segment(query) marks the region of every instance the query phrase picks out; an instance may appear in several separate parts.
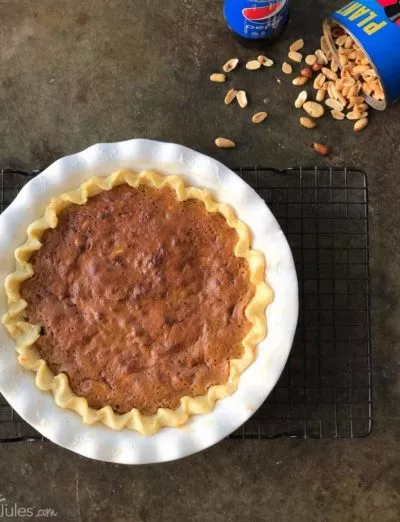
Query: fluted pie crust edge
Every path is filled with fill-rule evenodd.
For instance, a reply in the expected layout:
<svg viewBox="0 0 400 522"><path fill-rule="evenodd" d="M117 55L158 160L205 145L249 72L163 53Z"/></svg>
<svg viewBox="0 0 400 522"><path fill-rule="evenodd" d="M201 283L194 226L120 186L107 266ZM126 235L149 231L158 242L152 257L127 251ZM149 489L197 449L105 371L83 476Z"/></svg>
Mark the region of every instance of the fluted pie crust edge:
<svg viewBox="0 0 400 522"><path fill-rule="evenodd" d="M92 177L75 190L69 191L51 199L45 210L43 217L30 224L27 230L27 241L15 250L16 270L6 277L5 287L8 303L8 311L2 318L2 323L15 341L18 361L24 368L35 372L35 384L40 390L52 392L57 405L62 408L72 410L79 414L85 424L101 423L114 430L131 429L148 436L156 433L163 427L183 427L193 415L203 414L212 410L216 402L231 395L236 391L240 376L254 360L256 347L267 335L266 308L273 300L273 291L265 280L266 265L264 256L261 252L252 250L250 244L251 238L249 228L239 219L230 205L215 202L209 190L186 186L182 177L177 175L165 176L153 171L144 171L137 173L126 170L119 170L106 177ZM160 407L154 415L143 415L135 408L125 414L116 414L109 405L99 409L90 408L85 398L76 396L70 387L67 374L61 373L55 376L34 346L40 335L40 326L30 324L25 320L28 303L21 298L20 289L22 282L32 277L33 269L29 261L32 254L41 248L41 236L48 229L56 228L58 223L57 214L70 204L84 205L90 197L125 183L135 188L144 183L159 189L167 186L174 190L177 198L180 202L190 199L196 199L203 202L208 212L219 212L225 219L228 225L236 230L238 237L234 252L236 257L246 258L248 264L250 281L254 288L254 295L245 310L246 319L253 325L243 341L243 354L241 358L231 360L228 381L224 384L210 386L206 395L195 397L186 396L181 398L179 407L175 410Z"/></svg>

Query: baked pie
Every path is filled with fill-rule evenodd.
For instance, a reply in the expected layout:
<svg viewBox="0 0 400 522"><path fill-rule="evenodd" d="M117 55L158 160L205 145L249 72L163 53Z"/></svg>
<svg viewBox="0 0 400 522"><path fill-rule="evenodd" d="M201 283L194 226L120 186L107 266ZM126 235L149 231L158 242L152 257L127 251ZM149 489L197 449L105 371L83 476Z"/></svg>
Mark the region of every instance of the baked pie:
<svg viewBox="0 0 400 522"><path fill-rule="evenodd" d="M186 186L180 176L164 176L150 170L137 174L126 170L116 172L106 178L92 177L77 189L53 198L47 206L43 217L28 226L28 241L15 251L16 269L5 282L9 308L2 321L16 341L19 362L23 367L36 372L36 384L41 390L53 391L55 402L61 407L76 411L87 424L101 422L113 429L131 428L149 436L165 426L182 427L191 415L205 413L212 409L216 401L232 394L236 389L240 375L253 360L256 346L266 335L265 308L272 300L272 291L265 281L265 260L262 254L251 249L249 228L236 217L232 207L216 202L207 190Z"/></svg>

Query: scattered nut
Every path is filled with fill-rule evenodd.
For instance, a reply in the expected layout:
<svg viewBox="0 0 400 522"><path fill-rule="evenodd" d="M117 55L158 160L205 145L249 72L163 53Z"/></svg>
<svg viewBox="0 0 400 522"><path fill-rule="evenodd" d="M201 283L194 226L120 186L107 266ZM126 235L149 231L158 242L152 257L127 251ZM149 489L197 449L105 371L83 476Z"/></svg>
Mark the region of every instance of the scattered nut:
<svg viewBox="0 0 400 522"><path fill-rule="evenodd" d="M347 119L352 120L357 120L365 118L367 118L368 114L367 112L360 113L357 111L353 110L352 112L348 112L346 116Z"/></svg>
<svg viewBox="0 0 400 522"><path fill-rule="evenodd" d="M353 109L353 113L354 112L362 116L363 117L368 117L368 109L364 111L362 105L355 105Z"/></svg>
<svg viewBox="0 0 400 522"><path fill-rule="evenodd" d="M336 81L337 79L337 74L330 69L329 69L326 67L322 67L322 72L328 79L332 81Z"/></svg>
<svg viewBox="0 0 400 522"><path fill-rule="evenodd" d="M327 146L323 144L318 143L314 143L312 147L317 153L323 156L325 156L329 154L329 150Z"/></svg>
<svg viewBox="0 0 400 522"><path fill-rule="evenodd" d="M366 118L362 118L355 122L353 129L355 132L359 132L365 128L368 124L368 119L365 117Z"/></svg>
<svg viewBox="0 0 400 522"><path fill-rule="evenodd" d="M313 87L315 88L313 89L318 89L322 88L326 80L325 74L321 73L319 74L318 74L314 81Z"/></svg>
<svg viewBox="0 0 400 522"><path fill-rule="evenodd" d="M282 72L284 72L286 74L291 74L293 70L291 65L289 63L285 62L282 65Z"/></svg>
<svg viewBox="0 0 400 522"><path fill-rule="evenodd" d="M352 68L352 75L357 76L368 71L369 69L369 65L357 65ZM376 72L372 70L374 73Z"/></svg>
<svg viewBox="0 0 400 522"><path fill-rule="evenodd" d="M335 83L335 87L338 92L342 92L343 90L343 86L340 79L338 78Z"/></svg>
<svg viewBox="0 0 400 522"><path fill-rule="evenodd" d="M315 52L315 54L317 58L317 63L325 65L328 64L328 60L326 56L321 49L317 49Z"/></svg>
<svg viewBox="0 0 400 522"><path fill-rule="evenodd" d="M347 97L348 99L351 88L352 87L344 87L340 82L339 87L340 88L336 87L337 92L340 92L346 99Z"/></svg>
<svg viewBox="0 0 400 522"><path fill-rule="evenodd" d="M341 103L345 106L346 106L348 102L344 95L341 93L337 91L336 87L334 87L334 91L333 89L335 95L334 97Z"/></svg>
<svg viewBox="0 0 400 522"><path fill-rule="evenodd" d="M292 80L292 84L296 86L302 86L306 84L308 80L308 78L304 76L301 76L297 77Z"/></svg>
<svg viewBox="0 0 400 522"><path fill-rule="evenodd" d="M336 73L338 72L339 68L338 64L333 60L334 61L332 61L330 66L332 71Z"/></svg>
<svg viewBox="0 0 400 522"><path fill-rule="evenodd" d="M335 42L339 47L344 46L345 42L346 42L347 36L345 33L337 38Z"/></svg>
<svg viewBox="0 0 400 522"><path fill-rule="evenodd" d="M263 55L259 55L257 59L263 66L267 67L271 67L274 63L271 59Z"/></svg>
<svg viewBox="0 0 400 522"><path fill-rule="evenodd" d="M307 91L304 90L300 92L296 99L294 104L296 108L300 109L307 100L308 96L308 95Z"/></svg>
<svg viewBox="0 0 400 522"><path fill-rule="evenodd" d="M354 85L355 83L355 79L351 77L345 77L341 79L341 84L342 82L343 87L350 87Z"/></svg>
<svg viewBox="0 0 400 522"><path fill-rule="evenodd" d="M242 90L238 91L237 90L236 97L239 105L242 109L247 107L248 103L247 96L246 92Z"/></svg>
<svg viewBox="0 0 400 522"><path fill-rule="evenodd" d="M338 112L342 112L344 109L344 105L337 100L336 99L328 98L325 102L326 105L330 108Z"/></svg>
<svg viewBox="0 0 400 522"><path fill-rule="evenodd" d="M341 120L345 119L345 114L342 112L336 110L332 110L331 113L332 117L337 120Z"/></svg>
<svg viewBox="0 0 400 522"><path fill-rule="evenodd" d="M307 117L301 117L300 120L300 124L304 127L310 129L315 128L316 124L317 123L313 120Z"/></svg>
<svg viewBox="0 0 400 522"><path fill-rule="evenodd" d="M313 73L311 69L307 67L302 69L301 68L300 74L305 77L307 78L311 78L313 75Z"/></svg>
<svg viewBox="0 0 400 522"><path fill-rule="evenodd" d="M314 72L318 72L321 71L322 67L323 67L322 64L320 64L316 62L316 63L313 64L312 69Z"/></svg>
<svg viewBox="0 0 400 522"><path fill-rule="evenodd" d="M223 71L227 73L234 70L238 66L239 62L239 59L235 58L232 58L225 63L223 67Z"/></svg>
<svg viewBox="0 0 400 522"><path fill-rule="evenodd" d="M300 63L302 60L302 54L298 52L294 51L290 51L288 54L289 59L295 62Z"/></svg>
<svg viewBox="0 0 400 522"><path fill-rule="evenodd" d="M346 96L348 97L346 98L350 98L354 96L357 96L360 90L359 85L357 84L355 84L351 86L346 88L345 86L343 89L343 95ZM344 93L346 92L345 89L347 89L347 95Z"/></svg>
<svg viewBox="0 0 400 522"><path fill-rule="evenodd" d="M363 103L364 102L364 98L361 96L350 96L349 98L350 102L354 104L354 105L358 105Z"/></svg>
<svg viewBox="0 0 400 522"><path fill-rule="evenodd" d="M353 43L353 41L351 37L349 36L347 36L345 41L344 46L346 49L350 49L352 47Z"/></svg>
<svg viewBox="0 0 400 522"><path fill-rule="evenodd" d="M216 139L215 140L215 145L220 148L225 148L225 149L229 148L233 148L236 146L235 142L227 138L220 137Z"/></svg>
<svg viewBox="0 0 400 522"><path fill-rule="evenodd" d="M225 74L219 73L213 73L210 77L211 82L222 83L226 81L226 78Z"/></svg>
<svg viewBox="0 0 400 522"><path fill-rule="evenodd" d="M327 82L327 89L329 97L329 98L336 99L338 93L336 90L335 85L332 81L328 81L330 82Z"/></svg>
<svg viewBox="0 0 400 522"><path fill-rule="evenodd" d="M318 89L316 96L316 101L318 102L322 102L325 98L326 94L326 90L321 88L322 89Z"/></svg>
<svg viewBox="0 0 400 522"><path fill-rule="evenodd" d="M291 52L295 52L298 51L304 47L304 40L302 39L298 39L290 45L289 49Z"/></svg>
<svg viewBox="0 0 400 522"><path fill-rule="evenodd" d="M311 117L315 118L319 118L323 116L325 111L323 106L319 103L311 101L308 101L304 103L303 108Z"/></svg>
<svg viewBox="0 0 400 522"><path fill-rule="evenodd" d="M261 63L257 60L253 60L246 63L246 69L249 70L256 70L261 68Z"/></svg>
<svg viewBox="0 0 400 522"><path fill-rule="evenodd" d="M262 122L268 117L268 113L266 112L259 112L255 114L254 114L252 118L252 122L256 124L258 124Z"/></svg>
<svg viewBox="0 0 400 522"><path fill-rule="evenodd" d="M313 54L311 54L306 56L305 61L307 65L312 66L317 62L317 57Z"/></svg>
<svg viewBox="0 0 400 522"><path fill-rule="evenodd" d="M368 104L364 102L359 105L354 106L361 111L368 111L370 107L369 106Z"/></svg>
<svg viewBox="0 0 400 522"><path fill-rule="evenodd" d="M316 90L315 101L308 101L308 94L306 90L300 91L293 105L298 109L302 108L311 117L300 117L300 124L304 127L310 129L317 127L315 119L322 117L325 111L322 101L329 108L332 118L338 120L350 119L354 121L353 132L361 132L368 124L368 112L370 108L364 100L364 94L380 101L385 99L385 94L376 71L363 51L353 39L339 26L333 26L332 32L337 48L338 54L335 59L324 36L320 40L320 49L316 50L314 54L308 54L305 58L306 67L300 68L300 75L292 80L293 85L300 86L305 85L309 79L313 77L313 73L317 73L312 85ZM224 101L227 106L236 98L240 107L245 108L248 104L246 92L231 89L226 93ZM288 57L292 62L301 63L304 56L299 52L304 46L304 39L299 39L292 43L289 48ZM274 61L264 55L259 55L256 60L251 60L246 63L246 70L257 70L262 66L271 67ZM221 148L232 148L236 146L235 142L227 138L220 137L215 140L215 144ZM323 156L329 155L329 149L326 145L314 142L313 147L316 152ZM229 72L235 69L239 63L239 59L231 58L223 67L224 72ZM253 115L251 119L254 124L258 124L262 122L268 117L268 113L264 111ZM213 73L210 77L210 81L221 83L226 81L226 75L221 73ZM285 61L282 65L282 72L286 74L292 74L293 66ZM270 99L265 99L263 103L268 103ZM277 83L281 83L280 79L276 78Z"/></svg>
<svg viewBox="0 0 400 522"><path fill-rule="evenodd" d="M234 89L230 89L227 93L224 100L225 105L228 105L232 103L232 102L236 97L237 91Z"/></svg>

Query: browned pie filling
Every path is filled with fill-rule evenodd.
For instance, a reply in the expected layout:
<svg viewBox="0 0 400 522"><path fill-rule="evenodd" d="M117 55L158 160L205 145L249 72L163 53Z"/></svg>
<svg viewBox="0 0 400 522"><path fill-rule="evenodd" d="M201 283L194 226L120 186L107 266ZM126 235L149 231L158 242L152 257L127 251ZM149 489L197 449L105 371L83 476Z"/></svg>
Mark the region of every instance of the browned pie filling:
<svg viewBox="0 0 400 522"><path fill-rule="evenodd" d="M207 212L202 201L192 200L180 203L170 188L158 189L145 186L135 189L124 184L91 198L86 205L72 205L60 212L58 228L44 232L42 248L31 257L34 275L22 285L22 295L28 304L28 322L42 325L42 335L37 343L38 350L54 373L67 373L73 393L87 399L90 406L98 409L109 404L117 413L125 413L135 407L143 414L152 414L160 407L177 408L181 397L204 395L211 385L226 383L229 372L229 360L242 356L242 341L251 326L245 317L244 311L253 294L246 261L233 255L238 236L220 214Z"/></svg>

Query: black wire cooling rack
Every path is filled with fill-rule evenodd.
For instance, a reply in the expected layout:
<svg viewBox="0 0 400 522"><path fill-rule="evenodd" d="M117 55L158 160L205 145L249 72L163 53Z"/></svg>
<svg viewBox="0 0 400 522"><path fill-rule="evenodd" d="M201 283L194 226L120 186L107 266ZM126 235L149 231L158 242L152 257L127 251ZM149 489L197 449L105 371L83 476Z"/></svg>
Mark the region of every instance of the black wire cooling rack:
<svg viewBox="0 0 400 522"><path fill-rule="evenodd" d="M356 169L330 168L294 168L283 170L260 167L234 169L237 173L263 197L282 227L292 248L299 280L300 310L299 322L292 351L287 365L276 387L268 399L249 421L230 437L236 439L267 439L285 436L299 438L349 438L364 437L370 433L372 424L371 343L370 327L368 193L366 173ZM0 394L0 442L28 440L42 440L41 436L20 419ZM37 171L30 173L4 168L0 173L0 211L4 210L16 196L19 190Z"/></svg>

